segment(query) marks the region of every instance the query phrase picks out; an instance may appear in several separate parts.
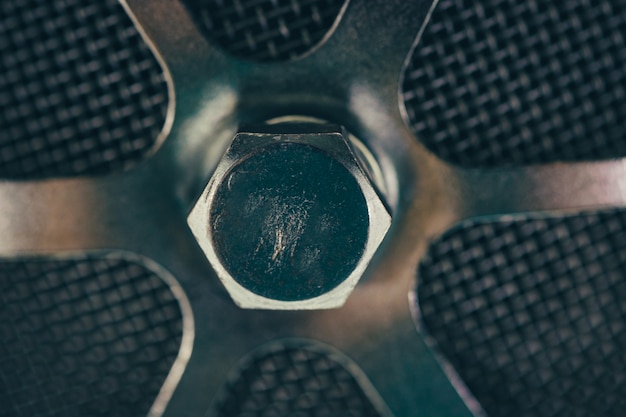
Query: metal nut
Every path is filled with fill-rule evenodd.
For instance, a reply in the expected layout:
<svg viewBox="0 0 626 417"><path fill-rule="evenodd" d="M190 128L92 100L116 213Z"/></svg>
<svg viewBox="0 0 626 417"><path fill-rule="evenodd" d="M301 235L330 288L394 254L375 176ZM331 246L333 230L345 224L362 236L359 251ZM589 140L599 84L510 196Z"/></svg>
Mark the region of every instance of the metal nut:
<svg viewBox="0 0 626 417"><path fill-rule="evenodd" d="M235 302L242 308L285 309L324 309L341 307L359 280L390 226L391 218L385 206L351 148L346 133L340 126L292 123L264 127L237 134L189 215L188 224L223 284Z"/></svg>

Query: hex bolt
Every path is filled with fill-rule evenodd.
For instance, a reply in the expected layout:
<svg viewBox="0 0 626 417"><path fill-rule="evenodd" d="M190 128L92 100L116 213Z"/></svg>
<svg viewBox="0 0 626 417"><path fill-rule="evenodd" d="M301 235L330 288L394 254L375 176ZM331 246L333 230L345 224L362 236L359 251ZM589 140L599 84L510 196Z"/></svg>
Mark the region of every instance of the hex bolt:
<svg viewBox="0 0 626 417"><path fill-rule="evenodd" d="M352 150L345 130L338 126L303 123L286 123L277 125L266 125L237 134L188 217L190 228L235 303L244 308L285 309L315 309L340 307L358 282L389 227L391 219L389 213L358 158Z"/></svg>

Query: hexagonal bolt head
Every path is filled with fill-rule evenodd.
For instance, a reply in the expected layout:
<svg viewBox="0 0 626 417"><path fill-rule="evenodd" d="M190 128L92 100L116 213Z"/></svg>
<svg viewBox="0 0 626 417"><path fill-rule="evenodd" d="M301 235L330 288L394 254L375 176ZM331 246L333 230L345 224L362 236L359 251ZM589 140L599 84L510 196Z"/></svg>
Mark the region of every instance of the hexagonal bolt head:
<svg viewBox="0 0 626 417"><path fill-rule="evenodd" d="M188 224L231 297L241 308L284 309L323 309L341 307L362 275L390 226L390 215L350 146L346 132L339 126L312 124L288 124L261 126L253 132L241 132L236 136L188 217Z"/></svg>

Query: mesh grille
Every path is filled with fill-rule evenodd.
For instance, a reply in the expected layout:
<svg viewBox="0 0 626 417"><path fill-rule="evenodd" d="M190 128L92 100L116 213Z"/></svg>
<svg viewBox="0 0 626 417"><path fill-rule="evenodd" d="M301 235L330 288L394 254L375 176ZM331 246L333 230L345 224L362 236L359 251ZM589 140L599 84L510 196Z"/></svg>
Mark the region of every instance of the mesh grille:
<svg viewBox="0 0 626 417"><path fill-rule="evenodd" d="M256 61L282 61L295 58L309 51L321 41L331 28L346 0L186 0L193 15L198 16L198 23L203 29L207 36L232 55Z"/></svg>
<svg viewBox="0 0 626 417"><path fill-rule="evenodd" d="M103 259L54 261L0 261L0 416L14 417L51 416L75 417L94 416L144 416L152 404L177 354L182 333L180 308L168 287L159 277L139 264L123 260Z"/></svg>
<svg viewBox="0 0 626 417"><path fill-rule="evenodd" d="M471 166L491 166L509 164L530 164L561 160L594 160L626 155L626 0L572 0L564 1L542 0L441 0L437 7L405 74L403 93L410 124L418 138L437 155L456 164Z"/></svg>
<svg viewBox="0 0 626 417"><path fill-rule="evenodd" d="M451 362L490 417L622 416L626 407L626 219L626 212L613 212L556 219L531 220L495 223L467 223L453 230L432 246L419 271L418 296L424 326L440 350Z"/></svg>
<svg viewBox="0 0 626 417"><path fill-rule="evenodd" d="M153 146L163 124L167 105L167 92L162 71L117 0L14 0L0 2L0 177L17 179L104 173L128 167L142 159Z"/></svg>
<svg viewBox="0 0 626 417"><path fill-rule="evenodd" d="M380 415L365 394L354 376L335 358L326 352L315 348L280 346L270 351L259 352L241 363L237 376L227 383L217 406L218 417L242 417L246 416L265 417L379 417Z"/></svg>

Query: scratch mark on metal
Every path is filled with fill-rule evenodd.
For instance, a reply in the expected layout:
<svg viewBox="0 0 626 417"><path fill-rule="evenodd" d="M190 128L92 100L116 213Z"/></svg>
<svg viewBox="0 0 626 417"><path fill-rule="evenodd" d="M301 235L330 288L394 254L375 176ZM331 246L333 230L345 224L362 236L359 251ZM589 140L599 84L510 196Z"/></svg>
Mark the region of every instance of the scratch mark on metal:
<svg viewBox="0 0 626 417"><path fill-rule="evenodd" d="M262 235L273 241L270 270L276 268L280 268L282 264L287 259L295 255L301 236L305 233L307 222L309 218L309 211L312 201L302 197L293 197L286 201L275 201L272 205L272 209L268 216L265 218ZM260 241L259 248L262 244ZM261 238L263 242L266 240Z"/></svg>

